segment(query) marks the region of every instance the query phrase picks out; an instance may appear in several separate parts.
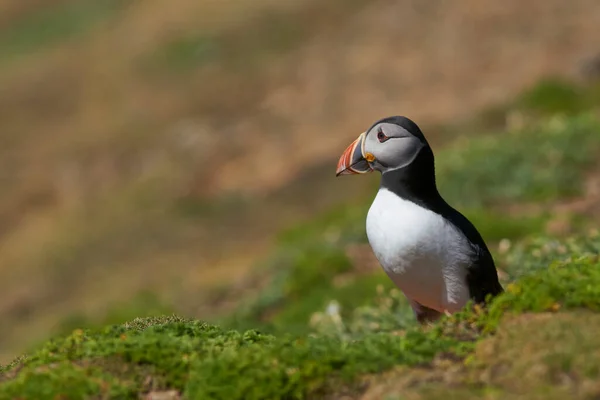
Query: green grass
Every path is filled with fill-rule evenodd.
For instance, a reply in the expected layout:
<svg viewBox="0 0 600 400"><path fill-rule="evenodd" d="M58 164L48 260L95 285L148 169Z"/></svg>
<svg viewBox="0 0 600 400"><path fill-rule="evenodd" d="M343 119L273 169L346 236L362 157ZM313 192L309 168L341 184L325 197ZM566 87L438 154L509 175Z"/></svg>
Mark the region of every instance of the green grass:
<svg viewBox="0 0 600 400"><path fill-rule="evenodd" d="M10 24L0 31L0 60L6 61L18 56L37 51L57 44L67 39L82 33L94 26L98 22L110 16L125 7L128 1L114 0L93 0L79 1L69 0L53 6L41 7L37 10L28 14L23 18Z"/></svg>
<svg viewBox="0 0 600 400"><path fill-rule="evenodd" d="M487 312L467 310L441 321L429 330L407 325L402 335L391 333L399 327L387 319L394 314L394 306L373 309L361 329L356 329L351 336L340 335L337 330L309 336L268 335L252 330L242 332L227 330L203 322L175 317L136 319L130 323L93 330L76 330L70 335L49 341L12 365L2 369L3 377L0 386L0 399L20 396L25 399L56 398L60 393L64 398L75 399L101 394L109 398L135 398L145 390L176 389L187 398L241 399L278 398L305 398L309 395L323 394L341 386L352 387L358 376L382 371L400 365L412 366L430 362L436 354L443 352L463 357L472 354L479 340L498 330L504 317L529 312L587 309L600 312L600 263L597 254L580 253L577 247L566 247L562 261L555 261L545 269L535 268L536 261L531 261L532 269L507 288L507 292L492 303ZM600 238L596 236L572 239L573 243L590 241L600 247ZM535 251L529 257L536 259Z"/></svg>
<svg viewBox="0 0 600 400"><path fill-rule="evenodd" d="M562 261L558 260L554 261L544 269L527 274L514 283L509 284L505 295L498 298L489 309L489 315L478 322L484 330L491 331L496 329L502 317L509 312L517 313L551 311L555 309L570 309L585 308L596 312L600 311L600 280L599 255L582 255L570 253L569 259ZM459 313L456 318L460 319Z"/></svg>
<svg viewBox="0 0 600 400"><path fill-rule="evenodd" d="M385 384L386 399L418 398L428 400L453 399L563 399L567 398L581 400L595 398L600 391L599 379L600 337L597 333L600 328L600 314L583 310L545 314L530 314L506 317L495 334L480 341L465 363L458 363L421 370L400 368L382 378L375 376L371 383L371 390L382 392L381 386Z"/></svg>
<svg viewBox="0 0 600 400"><path fill-rule="evenodd" d="M440 191L448 201L460 207L481 208L513 202L528 202L551 201L581 193L584 174L587 168L596 162L596 156L600 148L600 125L594 114L583 114L573 117L562 117L556 116L520 130L500 133L493 135L465 139L450 148L437 152L436 161L438 184Z"/></svg>
<svg viewBox="0 0 600 400"><path fill-rule="evenodd" d="M571 260L574 255L579 256L591 257L600 254L600 243L598 231L592 231L589 235L572 238L564 238L560 239L548 236L537 236L528 238L520 241L512 245L509 251L497 255L497 259L499 263L508 274L514 279L524 275L527 272L545 270L550 263L557 262L563 262Z"/></svg>
<svg viewBox="0 0 600 400"><path fill-rule="evenodd" d="M167 67L172 70L180 72L185 71L194 67L196 68L212 61L219 55L219 46L217 41L210 37L198 35L196 36L187 36L170 40L152 55L151 62L161 67Z"/></svg>
<svg viewBox="0 0 600 400"><path fill-rule="evenodd" d="M521 119L522 123L541 118L551 117L556 115L573 116L600 106L600 81L588 82L583 86L559 77L548 76L526 89L516 98L505 104L495 104L483 110L474 117L470 118L466 124L468 128L481 130L505 128L508 115L516 112ZM443 126L442 129L458 132L464 131L463 122L455 126Z"/></svg>

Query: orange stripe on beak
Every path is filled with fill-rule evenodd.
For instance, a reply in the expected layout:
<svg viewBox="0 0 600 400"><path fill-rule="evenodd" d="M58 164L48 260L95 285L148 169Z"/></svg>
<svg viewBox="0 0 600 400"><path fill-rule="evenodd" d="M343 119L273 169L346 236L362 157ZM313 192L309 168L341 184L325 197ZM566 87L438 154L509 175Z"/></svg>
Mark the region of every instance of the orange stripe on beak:
<svg viewBox="0 0 600 400"><path fill-rule="evenodd" d="M338 162L336 172L336 176L342 175L366 173L373 171L369 164L365 159L363 155L362 148L365 134L363 132L356 140L349 145L343 153Z"/></svg>

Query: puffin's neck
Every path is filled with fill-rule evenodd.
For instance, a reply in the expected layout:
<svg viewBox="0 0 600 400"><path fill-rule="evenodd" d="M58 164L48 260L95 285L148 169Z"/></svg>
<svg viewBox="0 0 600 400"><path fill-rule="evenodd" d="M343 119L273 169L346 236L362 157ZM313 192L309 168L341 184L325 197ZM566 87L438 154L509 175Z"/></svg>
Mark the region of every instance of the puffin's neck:
<svg viewBox="0 0 600 400"><path fill-rule="evenodd" d="M420 152L413 162L407 166L399 169L386 172L382 174L380 188L384 188L394 193L402 198L437 212L446 205L447 205L440 195L436 185L434 159L433 153L430 147L426 146Z"/></svg>

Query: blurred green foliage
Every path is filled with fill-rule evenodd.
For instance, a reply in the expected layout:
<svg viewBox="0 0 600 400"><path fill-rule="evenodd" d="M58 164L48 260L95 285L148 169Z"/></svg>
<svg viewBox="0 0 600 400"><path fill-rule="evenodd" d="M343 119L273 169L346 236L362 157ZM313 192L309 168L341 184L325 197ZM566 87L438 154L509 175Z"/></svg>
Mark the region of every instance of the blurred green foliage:
<svg viewBox="0 0 600 400"><path fill-rule="evenodd" d="M364 0L335 0L327 3L307 2L304 7L278 11L265 10L262 14L249 19L249 23L236 28L208 36L202 34L200 29L196 34L188 32L170 39L159 48L143 57L142 65L150 65L158 67L161 72L172 73L187 72L200 67L210 61L218 61L220 67L234 70L251 68L260 65L276 56L300 45L313 35L317 26L328 23L334 17L340 17L342 13L351 13L368 2ZM312 29L305 29L309 23Z"/></svg>
<svg viewBox="0 0 600 400"><path fill-rule="evenodd" d="M592 257L600 254L600 241L598 231L592 230L590 234L585 236L557 239L559 238L548 236L536 236L521 240L514 244L510 244L510 251L503 252L497 255L498 260L503 266L504 270L514 279L528 272L544 270L553 262L563 262L570 261L574 256L583 257Z"/></svg>
<svg viewBox="0 0 600 400"><path fill-rule="evenodd" d="M16 56L33 52L42 48L51 46L90 29L98 22L125 8L129 0L71 0L48 7L41 7L30 13L26 17L9 24L0 31L0 60L6 61Z"/></svg>
<svg viewBox="0 0 600 400"><path fill-rule="evenodd" d="M569 259L564 261L555 260L545 269L526 274L513 284L508 285L506 294L493 303L486 318L478 322L486 331L493 331L507 312L536 312L549 311L560 308L565 309L585 308L595 311L600 311L600 267L598 253L591 256L571 253Z"/></svg>
<svg viewBox="0 0 600 400"><path fill-rule="evenodd" d="M467 218L475 223L482 236L488 241L493 243L507 238L512 239L525 237L531 234L542 231L544 225L548 218L547 215L540 214L511 216L501 212L490 209L479 208L467 209L460 210Z"/></svg>
<svg viewBox="0 0 600 400"><path fill-rule="evenodd" d="M344 306L350 308L368 300L371 296L356 296L371 289L386 278L380 275L363 277L360 281L355 281L345 286L336 286L334 281L337 276L351 271L352 265L342 248L332 243L320 243L313 243L303 246L283 247L261 272L269 276L268 287L258 293L253 299L249 299L233 313L219 322L226 326L238 329L246 329L250 327L258 327L271 332L307 333L309 329L307 322L312 313L334 299L342 302Z"/></svg>
<svg viewBox="0 0 600 400"><path fill-rule="evenodd" d="M600 107L600 81L589 81L584 84L578 84L559 77L548 76L522 91L520 95L505 104L495 104L486 108L475 116L469 119L466 125L470 129L484 130L491 129L504 129L511 116L520 118L531 119L548 118L556 115L565 116L573 116ZM462 131L465 126L459 126L452 129ZM453 127L444 127L448 129Z"/></svg>
<svg viewBox="0 0 600 400"><path fill-rule="evenodd" d="M600 104L600 84L594 83L590 83L585 86L578 86L564 79L553 77L548 77L525 91L517 98L513 107L515 107L526 112L534 112L545 115L560 114L574 114L596 107Z"/></svg>
<svg viewBox="0 0 600 400"><path fill-rule="evenodd" d="M458 207L486 207L509 202L548 201L581 193L583 180L586 168L592 165L600 148L600 124L593 114L584 113L573 117L563 117L557 116L547 119L543 119L523 128L498 134L464 139L436 155L437 180L440 191L447 200Z"/></svg>

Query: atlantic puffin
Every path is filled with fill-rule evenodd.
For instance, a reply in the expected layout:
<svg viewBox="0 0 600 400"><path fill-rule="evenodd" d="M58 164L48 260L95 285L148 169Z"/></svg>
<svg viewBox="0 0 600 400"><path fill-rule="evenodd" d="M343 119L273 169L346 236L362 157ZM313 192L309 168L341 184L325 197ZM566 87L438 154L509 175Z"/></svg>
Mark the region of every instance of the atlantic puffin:
<svg viewBox="0 0 600 400"><path fill-rule="evenodd" d="M436 184L434 156L432 149L417 124L405 116L393 116L379 120L347 147L338 161L336 175L361 174L377 171L381 173L380 187L369 209L366 220L367 237L374 254L388 276L407 298L419 323L423 324L434 321L443 315L450 315L462 309L469 300L481 304L503 292L493 258L480 233L466 217L447 203L439 193Z"/></svg>

